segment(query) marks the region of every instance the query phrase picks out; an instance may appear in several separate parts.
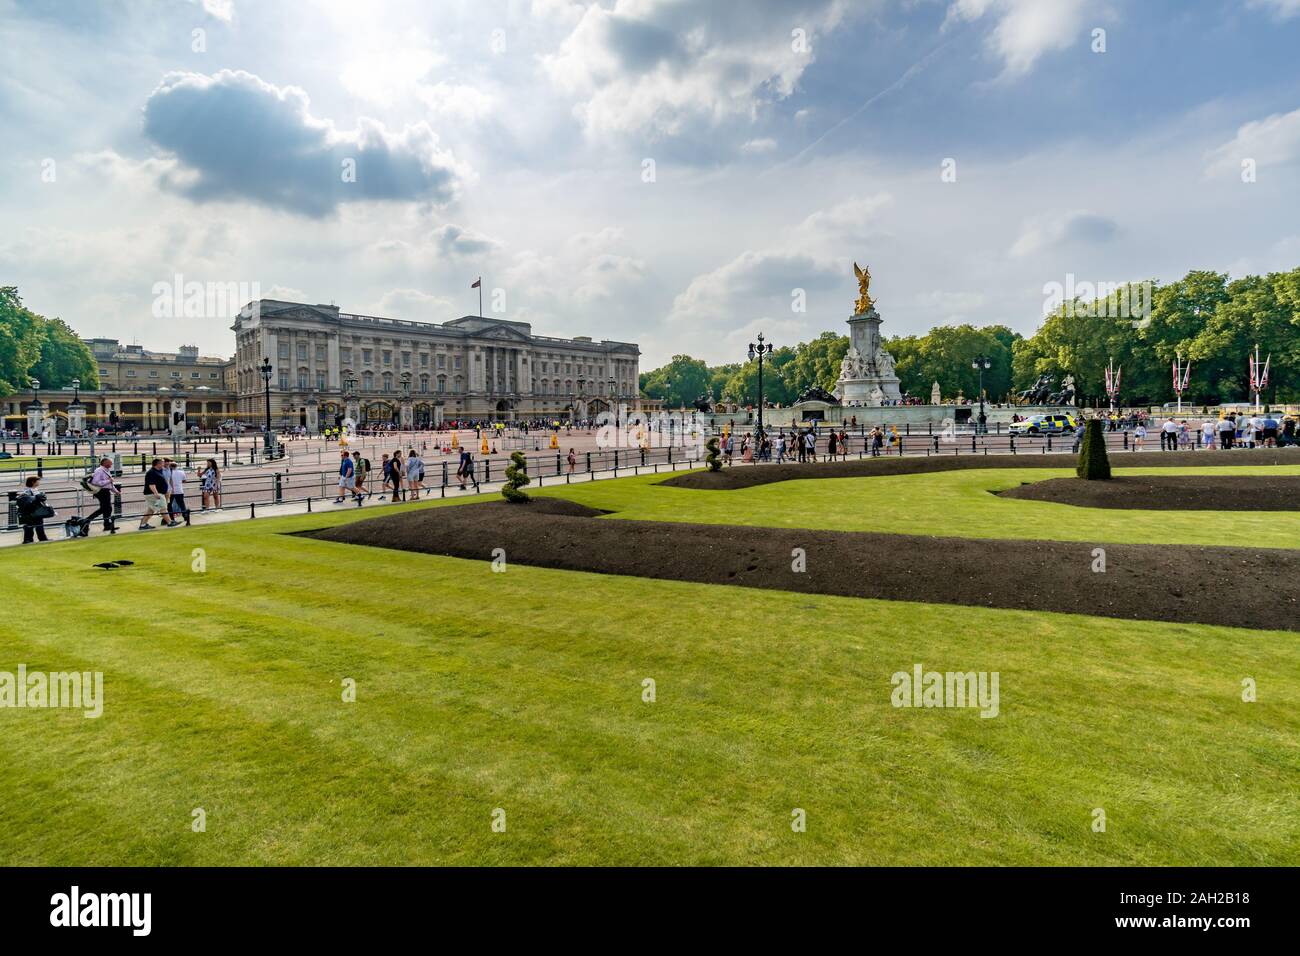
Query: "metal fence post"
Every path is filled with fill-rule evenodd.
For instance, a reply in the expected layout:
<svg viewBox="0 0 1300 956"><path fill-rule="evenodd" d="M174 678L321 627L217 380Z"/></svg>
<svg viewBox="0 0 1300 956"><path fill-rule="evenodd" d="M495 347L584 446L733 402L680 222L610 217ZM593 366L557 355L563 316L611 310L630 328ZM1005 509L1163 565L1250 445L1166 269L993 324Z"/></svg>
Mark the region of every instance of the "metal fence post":
<svg viewBox="0 0 1300 956"><path fill-rule="evenodd" d="M282 503L282 474L278 472L274 474L274 480L273 484L274 490L274 503Z"/></svg>

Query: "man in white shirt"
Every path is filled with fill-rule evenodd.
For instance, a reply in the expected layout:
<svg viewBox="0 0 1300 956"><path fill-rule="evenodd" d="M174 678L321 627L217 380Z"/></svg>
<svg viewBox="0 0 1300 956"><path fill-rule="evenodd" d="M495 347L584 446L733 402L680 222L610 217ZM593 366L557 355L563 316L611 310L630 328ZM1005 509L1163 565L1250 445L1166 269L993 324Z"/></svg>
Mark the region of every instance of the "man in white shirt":
<svg viewBox="0 0 1300 956"><path fill-rule="evenodd" d="M103 530L110 533L115 533L112 508L112 495L115 491L120 493L121 489L113 480L111 472L111 459L105 457L100 460L99 465L92 474L89 483L94 489L94 495L99 504L99 509L88 517L88 522L102 516L103 524Z"/></svg>
<svg viewBox="0 0 1300 956"><path fill-rule="evenodd" d="M1218 427L1221 449L1231 449L1235 438L1236 426L1234 419L1227 417L1219 420Z"/></svg>
<svg viewBox="0 0 1300 956"><path fill-rule="evenodd" d="M1162 425L1161 432L1161 450L1169 450L1176 451L1178 438L1178 425L1171 417Z"/></svg>
<svg viewBox="0 0 1300 956"><path fill-rule="evenodd" d="M1215 425L1213 421L1206 419L1201 426L1202 442L1203 449L1213 449L1215 445Z"/></svg>
<svg viewBox="0 0 1300 956"><path fill-rule="evenodd" d="M168 512L172 526L177 526L175 517L178 513L183 516L186 526L190 525L190 513L185 501L184 482L187 476L176 461L167 458L164 464L168 480L169 494Z"/></svg>

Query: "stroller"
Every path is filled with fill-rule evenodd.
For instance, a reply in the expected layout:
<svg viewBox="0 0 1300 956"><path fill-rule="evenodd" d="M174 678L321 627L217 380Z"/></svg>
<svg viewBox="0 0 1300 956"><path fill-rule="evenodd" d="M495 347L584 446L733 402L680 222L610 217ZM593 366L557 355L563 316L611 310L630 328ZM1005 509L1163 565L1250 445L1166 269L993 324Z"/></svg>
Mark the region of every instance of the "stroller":
<svg viewBox="0 0 1300 956"><path fill-rule="evenodd" d="M71 538L88 537L91 523L91 519L87 517L72 516L63 523L64 538Z"/></svg>

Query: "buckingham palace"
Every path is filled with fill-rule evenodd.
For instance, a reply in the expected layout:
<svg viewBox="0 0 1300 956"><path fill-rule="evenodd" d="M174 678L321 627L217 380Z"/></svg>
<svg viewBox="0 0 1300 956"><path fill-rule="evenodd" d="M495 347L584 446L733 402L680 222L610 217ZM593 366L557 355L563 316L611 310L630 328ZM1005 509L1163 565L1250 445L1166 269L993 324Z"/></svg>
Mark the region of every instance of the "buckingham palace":
<svg viewBox="0 0 1300 956"><path fill-rule="evenodd" d="M336 306L263 299L247 304L232 325L236 340L234 370L239 418L254 422L264 413L266 384L261 368L269 360L271 416L274 425L326 426L347 417L363 423L393 422L420 427L458 419L589 419L622 406L639 408L639 349L636 344L579 337L562 338L534 335L528 323L483 316L464 316L439 324L341 312Z"/></svg>

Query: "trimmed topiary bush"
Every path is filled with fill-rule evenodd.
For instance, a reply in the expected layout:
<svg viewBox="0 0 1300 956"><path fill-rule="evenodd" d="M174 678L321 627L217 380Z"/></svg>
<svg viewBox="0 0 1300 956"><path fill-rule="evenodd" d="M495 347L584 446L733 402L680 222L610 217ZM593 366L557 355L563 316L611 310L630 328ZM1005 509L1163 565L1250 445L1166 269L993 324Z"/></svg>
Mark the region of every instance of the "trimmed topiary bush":
<svg viewBox="0 0 1300 956"><path fill-rule="evenodd" d="M719 449L719 441L716 436L712 436L705 442L706 454L706 462L710 471L716 472L721 470L722 464Z"/></svg>
<svg viewBox="0 0 1300 956"><path fill-rule="evenodd" d="M531 497L521 489L531 481L526 471L526 460L524 454L520 451L516 451L511 454L510 463L507 467L505 473L507 479L501 493L508 501L516 503L527 503Z"/></svg>
<svg viewBox="0 0 1300 956"><path fill-rule="evenodd" d="M1077 477L1088 480L1109 480L1112 476L1101 419L1094 418L1087 422L1076 469Z"/></svg>

